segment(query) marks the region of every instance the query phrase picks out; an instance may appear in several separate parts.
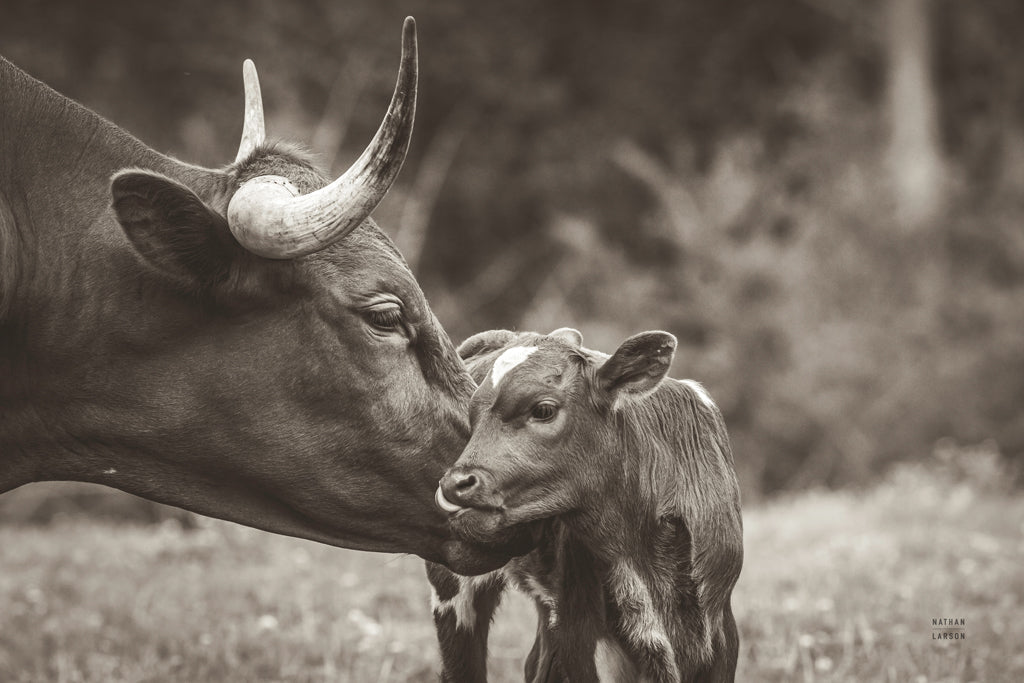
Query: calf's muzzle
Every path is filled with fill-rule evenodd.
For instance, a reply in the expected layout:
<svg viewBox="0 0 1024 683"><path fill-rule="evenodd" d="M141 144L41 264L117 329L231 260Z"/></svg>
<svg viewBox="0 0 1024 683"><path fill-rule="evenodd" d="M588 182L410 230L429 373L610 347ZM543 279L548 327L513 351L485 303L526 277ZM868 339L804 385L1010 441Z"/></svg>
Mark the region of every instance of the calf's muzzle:
<svg viewBox="0 0 1024 683"><path fill-rule="evenodd" d="M448 470L440 481L435 499L439 507L446 512L453 513L459 512L467 508L497 508L500 502L494 494L489 475L483 469L460 466L456 466Z"/></svg>

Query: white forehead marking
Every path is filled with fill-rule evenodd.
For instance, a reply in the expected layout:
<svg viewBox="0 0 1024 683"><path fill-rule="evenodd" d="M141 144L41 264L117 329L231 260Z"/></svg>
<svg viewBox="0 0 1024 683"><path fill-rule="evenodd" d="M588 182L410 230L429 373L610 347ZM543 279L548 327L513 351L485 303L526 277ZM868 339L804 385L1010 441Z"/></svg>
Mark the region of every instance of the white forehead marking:
<svg viewBox="0 0 1024 683"><path fill-rule="evenodd" d="M495 362L492 369L491 378L492 384L496 388L507 373L527 359L530 355L536 351L537 347L534 346L530 347L514 347L507 350L501 354Z"/></svg>

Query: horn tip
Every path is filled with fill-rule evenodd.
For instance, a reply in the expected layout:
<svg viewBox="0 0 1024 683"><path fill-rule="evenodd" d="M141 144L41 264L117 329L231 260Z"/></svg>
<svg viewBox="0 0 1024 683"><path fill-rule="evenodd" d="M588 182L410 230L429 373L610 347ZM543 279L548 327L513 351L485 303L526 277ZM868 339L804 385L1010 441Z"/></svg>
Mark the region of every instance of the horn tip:
<svg viewBox="0 0 1024 683"><path fill-rule="evenodd" d="M407 16L404 21L403 26L403 48L409 48L414 47L416 43L416 20L411 16Z"/></svg>

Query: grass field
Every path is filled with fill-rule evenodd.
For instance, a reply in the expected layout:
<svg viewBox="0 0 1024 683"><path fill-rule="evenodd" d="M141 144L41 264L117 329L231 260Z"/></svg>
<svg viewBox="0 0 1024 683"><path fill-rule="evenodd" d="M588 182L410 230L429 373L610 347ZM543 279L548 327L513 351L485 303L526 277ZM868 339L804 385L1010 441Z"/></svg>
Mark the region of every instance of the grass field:
<svg viewBox="0 0 1024 683"><path fill-rule="evenodd" d="M217 522L203 522L198 530L184 531L174 523L146 527L89 522L65 522L46 528L0 526L0 681L435 681L438 662L421 563L415 558L347 552ZM746 560L733 602L741 633L740 681L1024 681L1024 498L933 478L920 469L904 470L876 488L860 493L807 493L745 510ZM492 681L518 681L533 630L532 606L516 595L499 612L491 645ZM966 619L966 641L933 639L932 618Z"/></svg>

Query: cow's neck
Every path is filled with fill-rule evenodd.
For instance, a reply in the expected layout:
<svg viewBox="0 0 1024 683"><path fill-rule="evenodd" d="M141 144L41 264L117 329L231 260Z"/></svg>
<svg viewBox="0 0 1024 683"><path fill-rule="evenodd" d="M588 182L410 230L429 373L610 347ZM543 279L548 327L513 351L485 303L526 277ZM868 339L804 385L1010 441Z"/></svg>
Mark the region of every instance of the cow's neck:
<svg viewBox="0 0 1024 683"><path fill-rule="evenodd" d="M0 114L0 186L10 201L43 199L44 210L34 212L32 229L36 232L72 235L88 227L108 212L110 175L123 168L142 168L154 170L179 180L192 187L204 188L211 180L223 176L219 172L186 164L153 150L119 127L29 76L6 60L0 57L0 93L3 103Z"/></svg>
<svg viewBox="0 0 1024 683"><path fill-rule="evenodd" d="M0 201L0 252L3 263L0 297L0 325L24 316L38 321L48 314L65 320L63 306L81 307L83 297L93 292L105 297L102 286L114 276L124 282L137 267L125 238L110 208L110 177L124 168L145 168L173 177L216 202L227 192L225 173L187 165L154 151L117 126L39 82L0 57ZM83 288L83 280L96 285Z"/></svg>
<svg viewBox="0 0 1024 683"><path fill-rule="evenodd" d="M216 204L227 192L225 173L188 166L150 149L128 133L34 79L0 57L0 223L0 491L43 476L79 478L74 472L58 472L43 461L56 456L64 463L73 462L82 445L51 418L67 409L94 379L112 386L119 369L110 359L129 357L128 353L115 354L111 331L132 325L146 331L167 301L143 300L144 269L131 250L110 208L109 177L122 168L147 168L176 178Z"/></svg>

